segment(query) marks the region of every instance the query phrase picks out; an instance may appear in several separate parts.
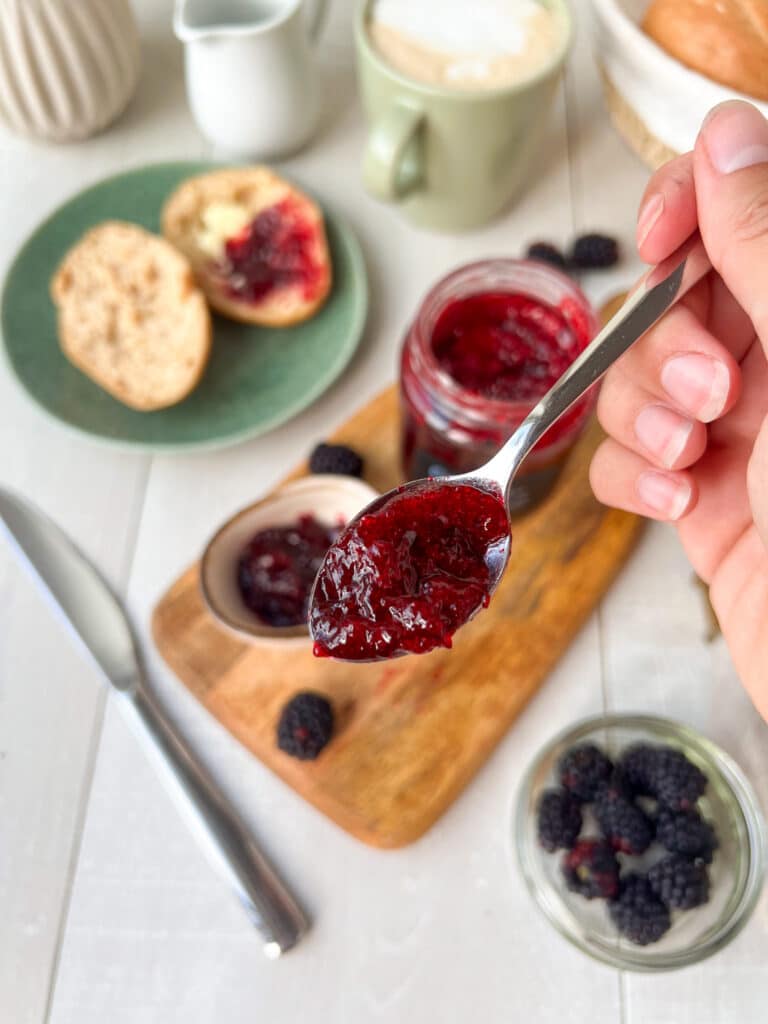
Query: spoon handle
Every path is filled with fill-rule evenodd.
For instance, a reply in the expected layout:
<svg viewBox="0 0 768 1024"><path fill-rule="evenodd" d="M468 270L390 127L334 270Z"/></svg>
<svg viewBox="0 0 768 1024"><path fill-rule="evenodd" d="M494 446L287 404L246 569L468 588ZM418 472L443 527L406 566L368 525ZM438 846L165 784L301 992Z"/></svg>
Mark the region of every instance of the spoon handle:
<svg viewBox="0 0 768 1024"><path fill-rule="evenodd" d="M620 309L535 407L508 442L482 470L482 475L496 479L506 489L522 461L547 430L606 373L613 363L662 318L664 314L712 269L700 236L697 232L667 259L646 273L633 289Z"/></svg>

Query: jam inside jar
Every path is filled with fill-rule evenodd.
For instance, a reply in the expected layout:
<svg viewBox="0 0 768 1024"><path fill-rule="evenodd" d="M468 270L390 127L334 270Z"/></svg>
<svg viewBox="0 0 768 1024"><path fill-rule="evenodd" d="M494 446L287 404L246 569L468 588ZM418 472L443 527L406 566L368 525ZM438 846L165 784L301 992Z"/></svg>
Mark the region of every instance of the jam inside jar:
<svg viewBox="0 0 768 1024"><path fill-rule="evenodd" d="M468 472L487 462L509 438L540 399L591 341L598 329L597 317L582 292L567 276L545 265L523 260L488 260L464 266L440 281L426 297L405 338L401 360L402 450L403 469L407 479ZM595 391L583 398L551 428L527 457L513 483L509 504L512 514L521 514L538 504L550 492L594 405Z"/></svg>

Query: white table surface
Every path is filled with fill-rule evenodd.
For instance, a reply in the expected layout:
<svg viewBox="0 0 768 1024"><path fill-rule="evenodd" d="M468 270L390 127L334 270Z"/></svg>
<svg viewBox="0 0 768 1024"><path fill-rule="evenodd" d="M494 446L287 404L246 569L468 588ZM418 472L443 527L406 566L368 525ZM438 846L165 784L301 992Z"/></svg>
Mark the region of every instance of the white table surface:
<svg viewBox="0 0 768 1024"><path fill-rule="evenodd" d="M210 719L150 652L154 681L173 713L316 919L312 934L281 963L267 962L245 918L194 845L90 667L81 662L26 577L0 547L0 1021L4 1024L160 1024L354 1022L525 1022L529 1024L762 1024L768 1017L768 898L765 894L747 929L725 950L704 964L666 976L636 976L593 963L562 940L533 908L509 853L510 812L518 780L541 742L573 720L604 709L645 710L676 716L714 738L739 760L768 807L768 730L744 696L722 643L708 645L701 597L671 529L653 526L612 591L473 784L423 841L396 853L369 850L338 830L286 788ZM350 0L337 0L321 45L325 123L313 146L284 167L344 211L362 239L370 274L373 307L362 348L344 378L308 411L268 437L213 455L153 458L117 454L71 436L41 416L0 369L0 479L30 496L59 520L123 594L149 651L148 622L154 602L224 516L267 490L311 445L394 377L403 326L428 285L456 263L488 255L518 254L536 236L564 242L579 229L606 228L618 234L631 252L634 214L647 173L615 135L603 110L583 13L577 47L551 121L540 173L524 200L493 226L470 235L443 237L415 230L363 192L358 171L364 128L354 85ZM147 162L208 155L185 106L180 50L169 32L171 0L136 0L146 50L142 83L127 113L107 133L82 144L58 147L0 134L0 271L35 224L70 194L108 174ZM631 280L638 268L630 257L616 273L587 282L596 302Z"/></svg>

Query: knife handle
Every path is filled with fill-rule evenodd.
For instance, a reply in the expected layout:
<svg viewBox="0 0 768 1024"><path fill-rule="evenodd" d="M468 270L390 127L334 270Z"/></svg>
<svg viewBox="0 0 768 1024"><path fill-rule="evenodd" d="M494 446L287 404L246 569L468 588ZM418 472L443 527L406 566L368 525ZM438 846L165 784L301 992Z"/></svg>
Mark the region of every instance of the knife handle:
<svg viewBox="0 0 768 1024"><path fill-rule="evenodd" d="M142 741L159 757L161 772L180 811L216 868L229 881L251 921L263 937L265 955L274 960L295 945L308 930L309 921L273 868L258 848L213 779L192 753L155 697L145 686L141 685L134 690L120 693L120 701L129 723Z"/></svg>

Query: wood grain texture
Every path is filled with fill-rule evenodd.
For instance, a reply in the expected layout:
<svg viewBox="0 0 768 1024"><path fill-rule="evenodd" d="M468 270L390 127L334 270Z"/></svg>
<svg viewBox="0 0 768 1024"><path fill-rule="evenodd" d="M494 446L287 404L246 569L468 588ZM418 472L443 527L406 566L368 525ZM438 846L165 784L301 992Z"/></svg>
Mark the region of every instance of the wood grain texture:
<svg viewBox="0 0 768 1024"><path fill-rule="evenodd" d="M153 618L153 636L163 658L200 701L250 750L312 804L360 840L384 848L401 847L422 835L465 787L556 662L612 580L636 540L640 521L625 513L603 509L592 496L587 479L587 464L601 434L594 423L574 452L553 495L533 513L513 523L512 562L488 610L458 633L453 649L371 666L314 659L308 647L285 651L248 645L222 631L206 611L199 594L197 565L190 568L160 601ZM355 416L334 437L364 453L367 480L382 492L398 483L398 419L396 391L391 387ZM337 710L338 726L333 742L315 763L300 762L277 750L274 739L276 722L285 700L302 688L327 693Z"/></svg>

